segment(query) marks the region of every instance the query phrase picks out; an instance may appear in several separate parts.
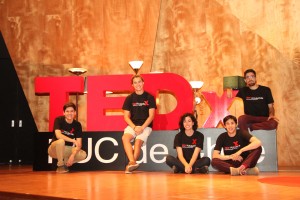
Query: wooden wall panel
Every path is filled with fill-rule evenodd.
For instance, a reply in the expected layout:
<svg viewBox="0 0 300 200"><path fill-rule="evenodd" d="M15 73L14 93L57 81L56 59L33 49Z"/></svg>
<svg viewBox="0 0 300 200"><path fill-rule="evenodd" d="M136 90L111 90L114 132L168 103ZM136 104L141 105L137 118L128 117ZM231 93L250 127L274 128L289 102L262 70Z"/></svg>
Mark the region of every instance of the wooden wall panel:
<svg viewBox="0 0 300 200"><path fill-rule="evenodd" d="M243 75L243 71L248 68L254 68L257 72L258 83L271 87L275 101L276 116L281 119L278 131L278 157L280 166L300 166L300 156L296 148L300 141L298 132L300 125L298 121L300 113L300 104L298 100L300 96L300 75L299 70L300 50L300 24L299 17L300 2L295 0L278 1L258 0L229 0L192 0L188 1L172 0L125 0L90 0L86 1L70 0L36 1L14 0L8 1L2 0L0 4L0 28L5 39L38 127L40 131L46 131L48 126L48 96L35 96L33 83L36 76L66 76L71 75L67 69L71 67L84 67L88 69L87 75L124 74L133 73L127 62L136 59L141 59L145 61L140 73L146 73L156 71L171 72L179 74L189 80L200 80L204 81L203 91L215 91L220 96L223 92L223 76ZM210 112L208 103L203 100L197 108L200 115L198 126L202 126ZM82 96L79 100L79 118L85 129L86 119L86 97ZM161 114L174 108L174 98L164 95L161 102ZM242 114L243 105L241 101L236 100L228 111L237 116ZM76 99L72 95L71 100Z"/></svg>

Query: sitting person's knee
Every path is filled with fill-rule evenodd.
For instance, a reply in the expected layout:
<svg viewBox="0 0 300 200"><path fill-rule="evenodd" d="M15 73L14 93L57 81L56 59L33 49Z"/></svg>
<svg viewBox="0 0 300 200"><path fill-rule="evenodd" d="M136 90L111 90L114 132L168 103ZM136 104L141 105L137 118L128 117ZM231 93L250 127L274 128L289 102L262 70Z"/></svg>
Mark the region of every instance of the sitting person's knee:
<svg viewBox="0 0 300 200"><path fill-rule="evenodd" d="M240 124L240 123L245 121L247 117L246 115L242 115L238 117L238 124Z"/></svg>
<svg viewBox="0 0 300 200"><path fill-rule="evenodd" d="M276 120L272 119L269 120L270 127L274 128L272 129L277 129L278 123Z"/></svg>
<svg viewBox="0 0 300 200"><path fill-rule="evenodd" d="M65 140L63 139L58 139L56 142L57 145L65 145Z"/></svg>

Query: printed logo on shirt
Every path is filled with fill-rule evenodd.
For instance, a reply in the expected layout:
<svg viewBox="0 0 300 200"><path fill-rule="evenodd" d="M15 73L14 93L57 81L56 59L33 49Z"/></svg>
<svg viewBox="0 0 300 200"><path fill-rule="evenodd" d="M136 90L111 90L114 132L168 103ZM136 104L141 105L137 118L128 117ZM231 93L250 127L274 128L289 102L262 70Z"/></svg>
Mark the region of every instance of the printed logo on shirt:
<svg viewBox="0 0 300 200"><path fill-rule="evenodd" d="M246 100L253 101L262 100L265 98L261 97L251 97L247 96L246 99Z"/></svg>
<svg viewBox="0 0 300 200"><path fill-rule="evenodd" d="M72 128L70 132L63 130L61 130L62 134L70 136L74 136L74 128Z"/></svg>
<svg viewBox="0 0 300 200"><path fill-rule="evenodd" d="M240 144L239 146L238 141L234 141L236 142L233 142L233 146L224 147L224 150L229 151L236 150L240 148Z"/></svg>
<svg viewBox="0 0 300 200"><path fill-rule="evenodd" d="M197 139L192 139L192 144L195 145L197 144Z"/></svg>
<svg viewBox="0 0 300 200"><path fill-rule="evenodd" d="M184 144L182 144L182 148L195 148L196 146L197 145Z"/></svg>
<svg viewBox="0 0 300 200"><path fill-rule="evenodd" d="M139 103L139 102L132 103L132 104L134 107L141 106L149 106L149 101L144 101L143 103Z"/></svg>
<svg viewBox="0 0 300 200"><path fill-rule="evenodd" d="M239 146L238 141L234 141L236 142L233 142L234 146Z"/></svg>

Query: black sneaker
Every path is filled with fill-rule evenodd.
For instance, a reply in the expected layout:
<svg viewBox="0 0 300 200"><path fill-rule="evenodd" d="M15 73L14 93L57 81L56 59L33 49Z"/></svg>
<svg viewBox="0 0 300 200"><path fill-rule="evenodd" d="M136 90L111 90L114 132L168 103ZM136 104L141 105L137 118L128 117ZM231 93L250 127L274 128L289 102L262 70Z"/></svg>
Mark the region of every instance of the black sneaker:
<svg viewBox="0 0 300 200"><path fill-rule="evenodd" d="M58 166L56 172L59 173L67 173L69 170L67 166L63 165L64 166Z"/></svg>
<svg viewBox="0 0 300 200"><path fill-rule="evenodd" d="M208 166L204 166L200 168L197 168L195 169L195 173L208 174L209 171Z"/></svg>
<svg viewBox="0 0 300 200"><path fill-rule="evenodd" d="M175 166L172 166L173 173L179 173L179 169L174 165Z"/></svg>

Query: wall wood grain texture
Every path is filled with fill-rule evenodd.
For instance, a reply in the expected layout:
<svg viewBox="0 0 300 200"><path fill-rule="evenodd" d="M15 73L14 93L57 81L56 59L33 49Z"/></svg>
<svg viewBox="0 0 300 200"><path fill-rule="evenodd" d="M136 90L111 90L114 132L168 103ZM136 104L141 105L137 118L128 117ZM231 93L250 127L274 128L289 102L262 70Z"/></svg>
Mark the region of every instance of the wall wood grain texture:
<svg viewBox="0 0 300 200"><path fill-rule="evenodd" d="M278 158L279 166L300 166L300 155L298 148L300 141L300 125L299 121L300 115L300 11L300 1L294 0L279 0L275 1L263 0L191 0L187 1L177 0L50 0L0 0L0 27L39 130L47 131L48 126L49 98L45 96L36 96L34 90L34 79L38 76L69 76L68 67L83 67L88 69L87 75L128 74L134 73L127 62L136 59L144 60L144 64L141 69L140 73L147 73L156 71L177 73L189 80L200 80L204 81L203 91L215 91L220 96L223 92L223 76L230 76L243 75L243 71L249 68L254 68L257 72L257 77L259 84L269 86L272 90L275 101L276 115L280 120L277 136ZM197 108L200 115L199 126L202 126L210 112L210 107L203 100ZM79 118L85 129L86 119L86 97L82 96L79 100ZM160 106L161 112L167 112L175 106L174 98L165 95L164 101ZM243 114L242 101L236 100L230 108L230 113L238 116ZM76 99L72 95L71 100Z"/></svg>

